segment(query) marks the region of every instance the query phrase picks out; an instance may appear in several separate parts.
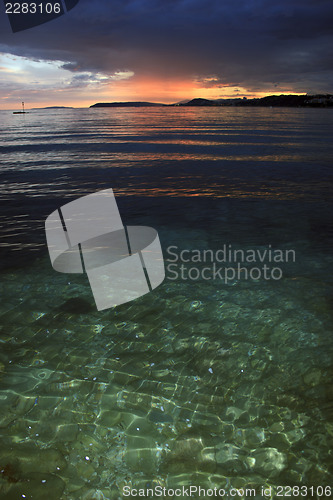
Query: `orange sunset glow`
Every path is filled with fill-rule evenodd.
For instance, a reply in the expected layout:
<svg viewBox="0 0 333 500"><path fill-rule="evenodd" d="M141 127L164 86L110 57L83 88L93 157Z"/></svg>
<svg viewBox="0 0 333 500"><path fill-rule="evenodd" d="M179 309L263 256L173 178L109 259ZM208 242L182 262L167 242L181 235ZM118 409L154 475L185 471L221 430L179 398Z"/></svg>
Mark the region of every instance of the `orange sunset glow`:
<svg viewBox="0 0 333 500"><path fill-rule="evenodd" d="M5 109L15 109L23 100L28 108L54 106L88 107L98 102L105 102L148 101L169 104L200 97L208 99L255 97L261 97L278 93L277 89L271 87L253 91L240 86L222 85L216 76L198 77L192 76L187 78L174 76L166 77L136 74L130 70L120 70L112 72L92 72L81 70L77 68L73 71L68 70L65 61L46 61L7 54L0 54L0 72L3 76L4 85L0 94L0 108ZM293 87L286 85L280 85L278 92L286 94L295 93Z"/></svg>
<svg viewBox="0 0 333 500"><path fill-rule="evenodd" d="M88 107L97 102L106 102L147 101L167 104L176 103L180 101L193 99L199 97L210 99L246 97L261 97L274 94L274 91L260 92L248 92L245 88L237 87L218 86L212 87L203 86L201 82L193 80L160 80L155 78L134 77L126 79L114 81L100 85L91 84L81 89L68 86L59 86L59 88L49 88L41 94L39 88L16 91L11 91L0 98L1 109L12 109L24 99L28 108L54 106ZM292 89L286 89L284 93L294 93Z"/></svg>

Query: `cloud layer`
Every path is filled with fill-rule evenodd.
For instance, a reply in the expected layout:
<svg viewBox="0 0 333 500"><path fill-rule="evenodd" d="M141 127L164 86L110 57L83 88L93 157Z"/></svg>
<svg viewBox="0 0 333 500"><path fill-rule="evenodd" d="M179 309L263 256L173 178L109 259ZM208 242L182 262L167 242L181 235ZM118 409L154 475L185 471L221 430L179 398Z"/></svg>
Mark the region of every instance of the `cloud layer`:
<svg viewBox="0 0 333 500"><path fill-rule="evenodd" d="M279 0L279 3L268 0L138 0L80 0L79 4L69 13L58 19L36 28L15 34L11 33L8 20L4 14L0 17L0 48L2 52L37 60L62 61L64 69L72 73L69 85L86 86L97 80L112 83L119 74L125 78L152 79L156 81L192 81L205 88L221 89L221 96L227 87L237 87L250 94L258 92L333 92L333 34L332 30L333 14L332 0Z"/></svg>

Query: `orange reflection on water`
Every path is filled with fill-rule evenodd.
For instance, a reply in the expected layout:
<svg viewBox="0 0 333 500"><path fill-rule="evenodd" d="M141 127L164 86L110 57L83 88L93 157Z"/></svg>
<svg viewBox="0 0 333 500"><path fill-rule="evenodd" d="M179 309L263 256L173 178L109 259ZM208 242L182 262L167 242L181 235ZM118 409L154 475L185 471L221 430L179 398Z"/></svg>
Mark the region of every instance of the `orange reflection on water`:
<svg viewBox="0 0 333 500"><path fill-rule="evenodd" d="M294 200L301 199L305 197L309 198L309 194L304 192L295 193L291 191L271 188L263 190L244 190L237 188L232 188L224 189L223 186L214 186L202 188L191 188L181 187L176 189L174 188L159 188L157 187L141 188L135 186L131 187L127 187L123 189L119 188L114 190L116 196L169 197L205 197L220 198L243 199L252 198L270 200ZM316 198L315 193L312 198Z"/></svg>

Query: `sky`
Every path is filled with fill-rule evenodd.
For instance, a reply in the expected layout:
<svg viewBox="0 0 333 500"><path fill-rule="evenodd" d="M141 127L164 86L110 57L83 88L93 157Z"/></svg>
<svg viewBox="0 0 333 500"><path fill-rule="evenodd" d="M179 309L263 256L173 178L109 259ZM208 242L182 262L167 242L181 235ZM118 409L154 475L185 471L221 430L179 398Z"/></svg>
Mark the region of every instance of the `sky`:
<svg viewBox="0 0 333 500"><path fill-rule="evenodd" d="M148 101L170 103L200 97L213 99L235 97L261 97L265 95L288 93L333 93L333 0L89 0L80 0L76 7L64 15L43 25L13 34L2 2L0 6L0 109L13 109L23 100L28 108L57 105L83 107L99 102L126 101Z"/></svg>

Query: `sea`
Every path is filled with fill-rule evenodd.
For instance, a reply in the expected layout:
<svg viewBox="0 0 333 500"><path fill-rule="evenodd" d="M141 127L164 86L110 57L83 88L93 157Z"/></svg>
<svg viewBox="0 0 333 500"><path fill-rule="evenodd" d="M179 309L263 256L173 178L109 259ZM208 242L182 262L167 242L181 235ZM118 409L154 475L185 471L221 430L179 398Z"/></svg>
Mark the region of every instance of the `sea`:
<svg viewBox="0 0 333 500"><path fill-rule="evenodd" d="M22 116L0 110L0 235L0 498L6 500L30 499L39 500L117 500L125 497L223 499L330 498L333 475L333 254L333 113L331 109L228 107L177 107L141 108L35 109ZM54 211L77 198L112 188L124 226L150 226L158 232L164 259L165 279L158 287L134 300L98 311L86 274L59 273L52 268L45 236L45 219Z"/></svg>

